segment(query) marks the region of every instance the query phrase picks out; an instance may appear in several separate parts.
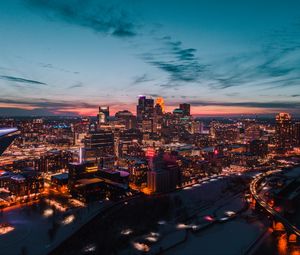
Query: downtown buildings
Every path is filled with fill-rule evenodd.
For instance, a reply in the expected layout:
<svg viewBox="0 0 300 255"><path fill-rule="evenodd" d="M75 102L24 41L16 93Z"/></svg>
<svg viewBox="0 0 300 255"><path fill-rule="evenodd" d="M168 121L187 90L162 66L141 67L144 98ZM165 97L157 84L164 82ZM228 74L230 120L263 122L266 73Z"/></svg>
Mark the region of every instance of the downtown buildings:
<svg viewBox="0 0 300 255"><path fill-rule="evenodd" d="M166 112L164 99L160 97L156 99L140 96L137 103L137 116L127 110L121 110L110 116L109 106L100 106L98 115L93 117L55 118L40 118L17 120L21 135L12 148L11 156L4 156L2 161L4 170L9 173L25 174L26 170L31 170L41 174L55 189L62 190L68 189L73 194L87 200L89 196L96 198L99 190L103 191L100 196L121 196L130 189L155 193L171 191L190 182L195 179L221 173L225 169L249 169L260 166L264 166L285 153L294 153L293 148L299 146L299 122L294 122L289 114L283 113L278 114L276 122L249 118L215 119L194 118L191 114L191 104L183 103L171 112ZM13 184L18 186L22 179L20 175ZM13 156L21 153L17 151L22 151L22 156ZM14 188L14 193L19 189ZM27 174L28 178L33 175Z"/></svg>

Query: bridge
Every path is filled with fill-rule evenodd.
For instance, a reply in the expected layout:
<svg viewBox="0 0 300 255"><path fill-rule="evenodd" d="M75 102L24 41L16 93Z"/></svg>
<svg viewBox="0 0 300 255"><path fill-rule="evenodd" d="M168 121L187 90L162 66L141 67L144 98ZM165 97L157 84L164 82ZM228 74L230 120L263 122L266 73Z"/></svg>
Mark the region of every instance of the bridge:
<svg viewBox="0 0 300 255"><path fill-rule="evenodd" d="M271 215L274 220L272 226L274 231L282 232L286 232L288 236L288 241L291 243L295 243L300 242L300 231L295 225L290 222L280 213L275 210L265 201L262 198L258 193L257 190L257 186L261 183L264 178L273 174L280 172L282 170L272 170L265 173L257 175L251 183L250 186L250 191L252 196L258 205L266 211L270 215Z"/></svg>

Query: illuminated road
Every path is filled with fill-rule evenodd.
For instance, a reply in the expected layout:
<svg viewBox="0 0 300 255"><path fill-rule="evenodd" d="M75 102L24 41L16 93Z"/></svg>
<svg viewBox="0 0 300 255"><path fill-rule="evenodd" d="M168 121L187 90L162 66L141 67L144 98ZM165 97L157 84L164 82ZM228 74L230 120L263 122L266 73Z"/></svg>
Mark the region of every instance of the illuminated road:
<svg viewBox="0 0 300 255"><path fill-rule="evenodd" d="M291 232L295 234L299 237L300 235L300 231L296 226L291 223L279 213L270 206L269 206L267 202L262 199L258 194L256 188L258 184L259 183L267 176L271 175L272 174L280 172L280 170L272 170L258 176L251 182L250 187L250 191L257 203L261 206L268 212L281 222L286 227L284 228L288 228Z"/></svg>

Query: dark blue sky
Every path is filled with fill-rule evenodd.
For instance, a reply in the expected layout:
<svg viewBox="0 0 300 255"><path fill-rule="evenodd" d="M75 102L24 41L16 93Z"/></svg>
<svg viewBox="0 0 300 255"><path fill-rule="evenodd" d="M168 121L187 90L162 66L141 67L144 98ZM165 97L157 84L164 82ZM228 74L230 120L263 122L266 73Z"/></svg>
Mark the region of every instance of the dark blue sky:
<svg viewBox="0 0 300 255"><path fill-rule="evenodd" d="M128 109L133 111L138 95L163 96L170 109L181 102L190 102L193 106L193 113L199 114L273 113L279 111L288 111L297 115L300 108L300 1L292 0L279 1L253 0L249 1L221 0L194 1L188 0L127 0L120 1L80 0L2 0L0 4L0 114L29 114L70 113L95 114L97 105L110 104L113 110Z"/></svg>

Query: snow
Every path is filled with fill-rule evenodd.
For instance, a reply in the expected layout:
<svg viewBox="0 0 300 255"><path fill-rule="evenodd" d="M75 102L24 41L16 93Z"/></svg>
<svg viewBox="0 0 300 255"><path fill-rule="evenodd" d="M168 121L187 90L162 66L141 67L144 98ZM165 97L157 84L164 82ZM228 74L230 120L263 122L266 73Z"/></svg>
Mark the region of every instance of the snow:
<svg viewBox="0 0 300 255"><path fill-rule="evenodd" d="M43 212L40 213L32 210L25 206L21 207L10 208L4 211L0 217L0 223L9 223L14 229L14 230L4 235L0 235L0 240L1 254L10 255L20 254L22 247L26 247L28 254L36 254L43 255L47 254L88 221L111 203L107 201L92 205L88 208L80 208L69 210L71 214L65 218L67 225L61 225L58 230L53 241L50 241L48 231L53 225L51 220L52 216L48 215L50 207ZM57 210L56 217L64 218L63 217L64 212L58 211ZM71 216L76 214L76 218ZM46 210L46 216L44 215Z"/></svg>
<svg viewBox="0 0 300 255"><path fill-rule="evenodd" d="M263 230L260 225L249 225L246 221L240 220L236 220L234 221L230 221L225 224L216 224L211 227L196 233L190 233L188 237L187 241L168 251L163 254L170 255L180 255L184 254L195 255L201 254L210 255L208 254L216 255L220 254L225 255L229 255L242 254L248 247L257 237Z"/></svg>

